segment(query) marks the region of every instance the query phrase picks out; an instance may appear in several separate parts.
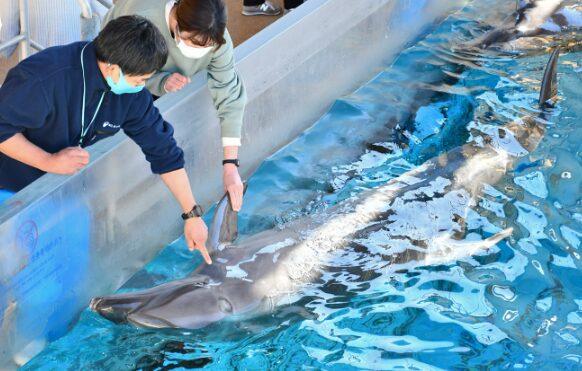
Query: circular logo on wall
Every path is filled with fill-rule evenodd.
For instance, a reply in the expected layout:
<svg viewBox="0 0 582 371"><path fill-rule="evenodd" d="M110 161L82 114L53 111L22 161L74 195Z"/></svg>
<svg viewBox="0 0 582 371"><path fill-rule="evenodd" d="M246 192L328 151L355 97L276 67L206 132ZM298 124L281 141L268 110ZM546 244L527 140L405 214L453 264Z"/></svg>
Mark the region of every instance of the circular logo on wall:
<svg viewBox="0 0 582 371"><path fill-rule="evenodd" d="M17 249L26 249L31 252L36 246L38 239L38 230L37 226L35 222L31 220L25 222L19 227L16 238L16 245Z"/></svg>

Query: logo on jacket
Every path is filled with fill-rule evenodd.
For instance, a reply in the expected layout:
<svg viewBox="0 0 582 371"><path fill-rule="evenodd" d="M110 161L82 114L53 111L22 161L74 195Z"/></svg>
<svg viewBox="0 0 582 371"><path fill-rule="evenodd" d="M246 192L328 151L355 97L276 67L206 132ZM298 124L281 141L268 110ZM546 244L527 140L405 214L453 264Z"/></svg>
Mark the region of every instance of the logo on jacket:
<svg viewBox="0 0 582 371"><path fill-rule="evenodd" d="M109 127L113 129L119 129L120 127L120 125L116 125L112 124L108 121L106 121L103 123L103 127L105 128Z"/></svg>

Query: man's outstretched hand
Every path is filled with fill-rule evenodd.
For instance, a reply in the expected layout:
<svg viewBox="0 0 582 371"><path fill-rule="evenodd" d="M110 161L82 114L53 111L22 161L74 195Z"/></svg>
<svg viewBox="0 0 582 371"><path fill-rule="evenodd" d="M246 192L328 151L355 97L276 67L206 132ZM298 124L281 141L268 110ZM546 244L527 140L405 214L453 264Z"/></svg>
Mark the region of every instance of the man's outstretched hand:
<svg viewBox="0 0 582 371"><path fill-rule="evenodd" d="M208 236L208 229L204 221L199 217L194 217L196 218L186 219L184 226L184 234L188 247L191 251L198 250L208 265L213 263L208 252L206 248L206 243Z"/></svg>

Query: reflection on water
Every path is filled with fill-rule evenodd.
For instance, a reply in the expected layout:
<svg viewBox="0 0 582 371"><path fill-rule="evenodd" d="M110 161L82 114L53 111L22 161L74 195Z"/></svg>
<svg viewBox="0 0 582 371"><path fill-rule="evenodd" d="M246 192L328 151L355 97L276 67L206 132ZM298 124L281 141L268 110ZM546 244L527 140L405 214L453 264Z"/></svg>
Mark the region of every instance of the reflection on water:
<svg viewBox="0 0 582 371"><path fill-rule="evenodd" d="M582 239L582 132L578 124L582 113L580 52L560 57L559 93L562 98L555 113L543 124L544 134L536 148L526 153L513 149L522 156L510 168L486 179L482 193L452 186L455 177L439 177L394 199L378 228L370 228L355 236L348 246L320 255L319 279L280 301L282 305L267 315L217 323L197 332L154 331L114 325L87 311L75 329L28 364L27 368L139 369L202 368L217 369L259 369L312 367L330 369L388 369L403 367L415 369L516 368L545 369L580 369L582 365L582 277L579 251ZM539 48L539 38L519 41L505 48L478 54L465 47L512 10L513 2L478 1L446 20L434 33L403 53L394 64L356 92L337 101L330 111L293 143L264 162L251 179L241 219L242 238L317 213L325 213L331 206L382 186L439 155L470 142L482 143L501 126L525 116L538 117L537 98L541 77L548 55L545 47ZM183 276L192 269L192 257L181 240L171 245L127 286L143 287ZM571 50L577 32L550 36L549 43L566 45ZM507 228L514 228L511 237L486 246L479 243Z"/></svg>

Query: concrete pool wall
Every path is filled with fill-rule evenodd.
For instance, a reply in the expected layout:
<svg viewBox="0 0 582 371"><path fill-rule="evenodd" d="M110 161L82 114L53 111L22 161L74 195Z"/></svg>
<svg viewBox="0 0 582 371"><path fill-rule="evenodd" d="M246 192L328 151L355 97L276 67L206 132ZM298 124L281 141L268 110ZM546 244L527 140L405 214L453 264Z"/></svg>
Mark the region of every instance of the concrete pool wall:
<svg viewBox="0 0 582 371"><path fill-rule="evenodd" d="M37 353L49 342L63 335L94 296L115 291L165 246L183 233L179 207L158 177L150 173L149 166L139 148L121 133L90 147L91 163L86 169L71 177L46 175L11 198L0 207L0 369L12 369ZM289 142L326 112L335 99L354 90L386 67L402 49L464 3L460 0L310 0L236 48L237 67L244 79L248 94L240 156L242 176L247 178L263 159ZM200 74L180 93L165 96L156 102L164 117L174 125L178 142L184 150L195 196L205 209L222 194L221 148L218 121L207 90L205 74Z"/></svg>

